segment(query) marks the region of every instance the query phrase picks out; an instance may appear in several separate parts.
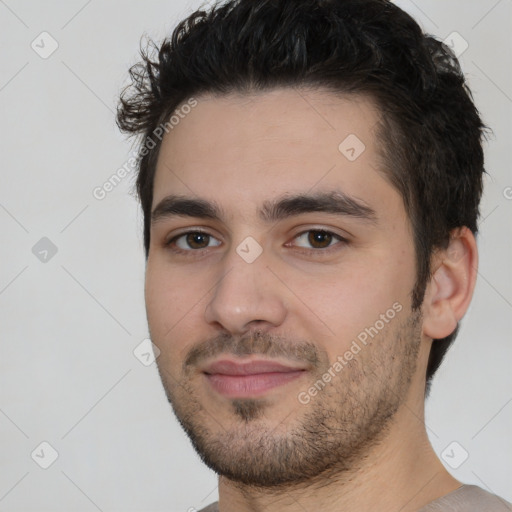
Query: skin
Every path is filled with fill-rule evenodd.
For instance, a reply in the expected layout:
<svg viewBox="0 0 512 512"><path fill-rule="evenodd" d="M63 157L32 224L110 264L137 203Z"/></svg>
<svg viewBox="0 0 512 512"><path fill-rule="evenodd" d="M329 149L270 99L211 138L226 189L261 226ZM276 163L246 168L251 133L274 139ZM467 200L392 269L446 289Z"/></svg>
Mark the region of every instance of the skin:
<svg viewBox="0 0 512 512"><path fill-rule="evenodd" d="M176 414L204 460L219 473L219 504L221 512L248 511L350 510L413 511L462 485L443 468L429 442L424 423L425 373L432 339L450 335L469 306L476 279L477 253L474 237L466 227L455 231L449 248L432 255L433 271L420 312L411 311L411 295L416 276L412 231L400 196L385 177L375 132L379 112L369 97L341 97L322 90L280 89L250 95L205 96L198 98L198 105L163 140L155 176L153 210L170 194L214 202L222 208L222 218L214 219L177 215L162 217L152 224L146 276L146 307L152 340L161 352L157 360L162 382ZM301 364L305 369L301 377L250 399L237 399L219 394L211 387L202 370L221 354L240 361L265 358L288 364ZM287 195L325 193L341 191L375 211L374 220L323 212L308 212L267 223L259 214L264 203ZM374 325L395 303L402 309L306 404L296 398L324 375L364 329ZM356 134L366 149L352 162L337 147L351 134ZM263 250L254 262L248 264L236 249L250 235ZM327 248L311 244L311 229L333 232ZM211 238L189 239L182 234L202 230Z"/></svg>

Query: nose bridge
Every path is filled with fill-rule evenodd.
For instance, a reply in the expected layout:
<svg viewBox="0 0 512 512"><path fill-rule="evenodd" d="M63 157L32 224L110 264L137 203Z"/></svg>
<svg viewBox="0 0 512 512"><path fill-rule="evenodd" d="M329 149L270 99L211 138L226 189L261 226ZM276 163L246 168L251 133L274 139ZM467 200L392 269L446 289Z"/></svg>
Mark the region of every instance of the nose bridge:
<svg viewBox="0 0 512 512"><path fill-rule="evenodd" d="M276 280L271 279L272 275L267 268L268 258L256 241L248 237L226 255L223 262L222 276L215 284L205 311L205 318L208 323L218 324L228 331L234 334L242 334L256 324L259 329L267 329L283 323L286 313L279 284Z"/></svg>

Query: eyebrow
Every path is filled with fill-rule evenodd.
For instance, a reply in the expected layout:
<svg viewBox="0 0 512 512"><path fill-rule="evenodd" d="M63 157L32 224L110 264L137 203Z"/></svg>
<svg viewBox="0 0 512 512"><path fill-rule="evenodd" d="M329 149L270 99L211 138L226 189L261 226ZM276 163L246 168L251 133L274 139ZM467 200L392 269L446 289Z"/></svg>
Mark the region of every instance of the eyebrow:
<svg viewBox="0 0 512 512"><path fill-rule="evenodd" d="M214 203L201 199L190 198L174 195L169 195L160 201L151 214L151 223L155 223L161 220L177 216L195 217L200 218L215 219L219 219L223 217L220 207Z"/></svg>
<svg viewBox="0 0 512 512"><path fill-rule="evenodd" d="M361 200L348 195L340 191L332 191L312 194L307 193L282 197L274 200L265 201L259 213L261 219L268 223L276 222L290 217L313 212L319 212L335 214L354 218L376 224L377 216L375 210ZM221 207L216 203L205 200L176 195L169 195L160 201L151 214L151 224L156 223L161 220L171 218L175 216L201 218L222 221L226 216Z"/></svg>
<svg viewBox="0 0 512 512"><path fill-rule="evenodd" d="M356 218L374 223L378 219L375 210L365 203L340 191L333 191L333 192L310 194L301 194L282 198L276 201L266 201L260 213L261 218L267 222L275 222L289 217L306 213L317 212L336 214Z"/></svg>

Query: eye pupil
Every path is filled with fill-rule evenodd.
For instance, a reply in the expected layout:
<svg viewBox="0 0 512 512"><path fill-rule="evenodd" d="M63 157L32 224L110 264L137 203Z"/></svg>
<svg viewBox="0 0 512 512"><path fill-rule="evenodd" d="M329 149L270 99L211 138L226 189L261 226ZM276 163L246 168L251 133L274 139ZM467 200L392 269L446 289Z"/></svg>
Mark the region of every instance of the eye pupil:
<svg viewBox="0 0 512 512"><path fill-rule="evenodd" d="M209 235L202 233L195 232L197 233L189 233L186 238L187 244L192 248L203 248L208 246L209 242Z"/></svg>
<svg viewBox="0 0 512 512"><path fill-rule="evenodd" d="M310 231L308 235L308 240L311 245L316 248L323 248L327 247L331 244L332 240L332 234L324 231L320 231Z"/></svg>

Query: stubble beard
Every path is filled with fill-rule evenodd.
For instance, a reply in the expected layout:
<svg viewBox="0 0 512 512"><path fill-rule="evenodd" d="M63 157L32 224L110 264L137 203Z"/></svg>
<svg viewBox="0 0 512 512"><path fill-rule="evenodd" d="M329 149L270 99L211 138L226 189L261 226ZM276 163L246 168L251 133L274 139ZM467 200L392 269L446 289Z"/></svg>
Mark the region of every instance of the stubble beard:
<svg viewBox="0 0 512 512"><path fill-rule="evenodd" d="M167 378L165 369L158 366L165 390L176 416L204 463L218 474L236 483L258 488L289 488L294 485L322 483L326 479L356 471L373 448L385 437L400 406L404 402L416 369L421 336L421 314L417 311L404 318L397 317L366 346L307 404L303 405L297 399L298 391L306 390L323 376L333 364L313 343L292 344L276 340L264 334L238 340L228 337L220 337L201 345L205 349L198 356L207 356L206 352L215 353L227 347L229 353L279 355L293 351L296 357L307 357L309 361L315 361L315 370L310 381L289 396L297 404L293 411L277 425L266 415L274 411L266 398L234 399L230 400L230 410L226 411L230 427L226 428L221 416L215 418L205 408L185 368L177 386L176 380ZM188 360L194 362L198 353L189 355Z"/></svg>

